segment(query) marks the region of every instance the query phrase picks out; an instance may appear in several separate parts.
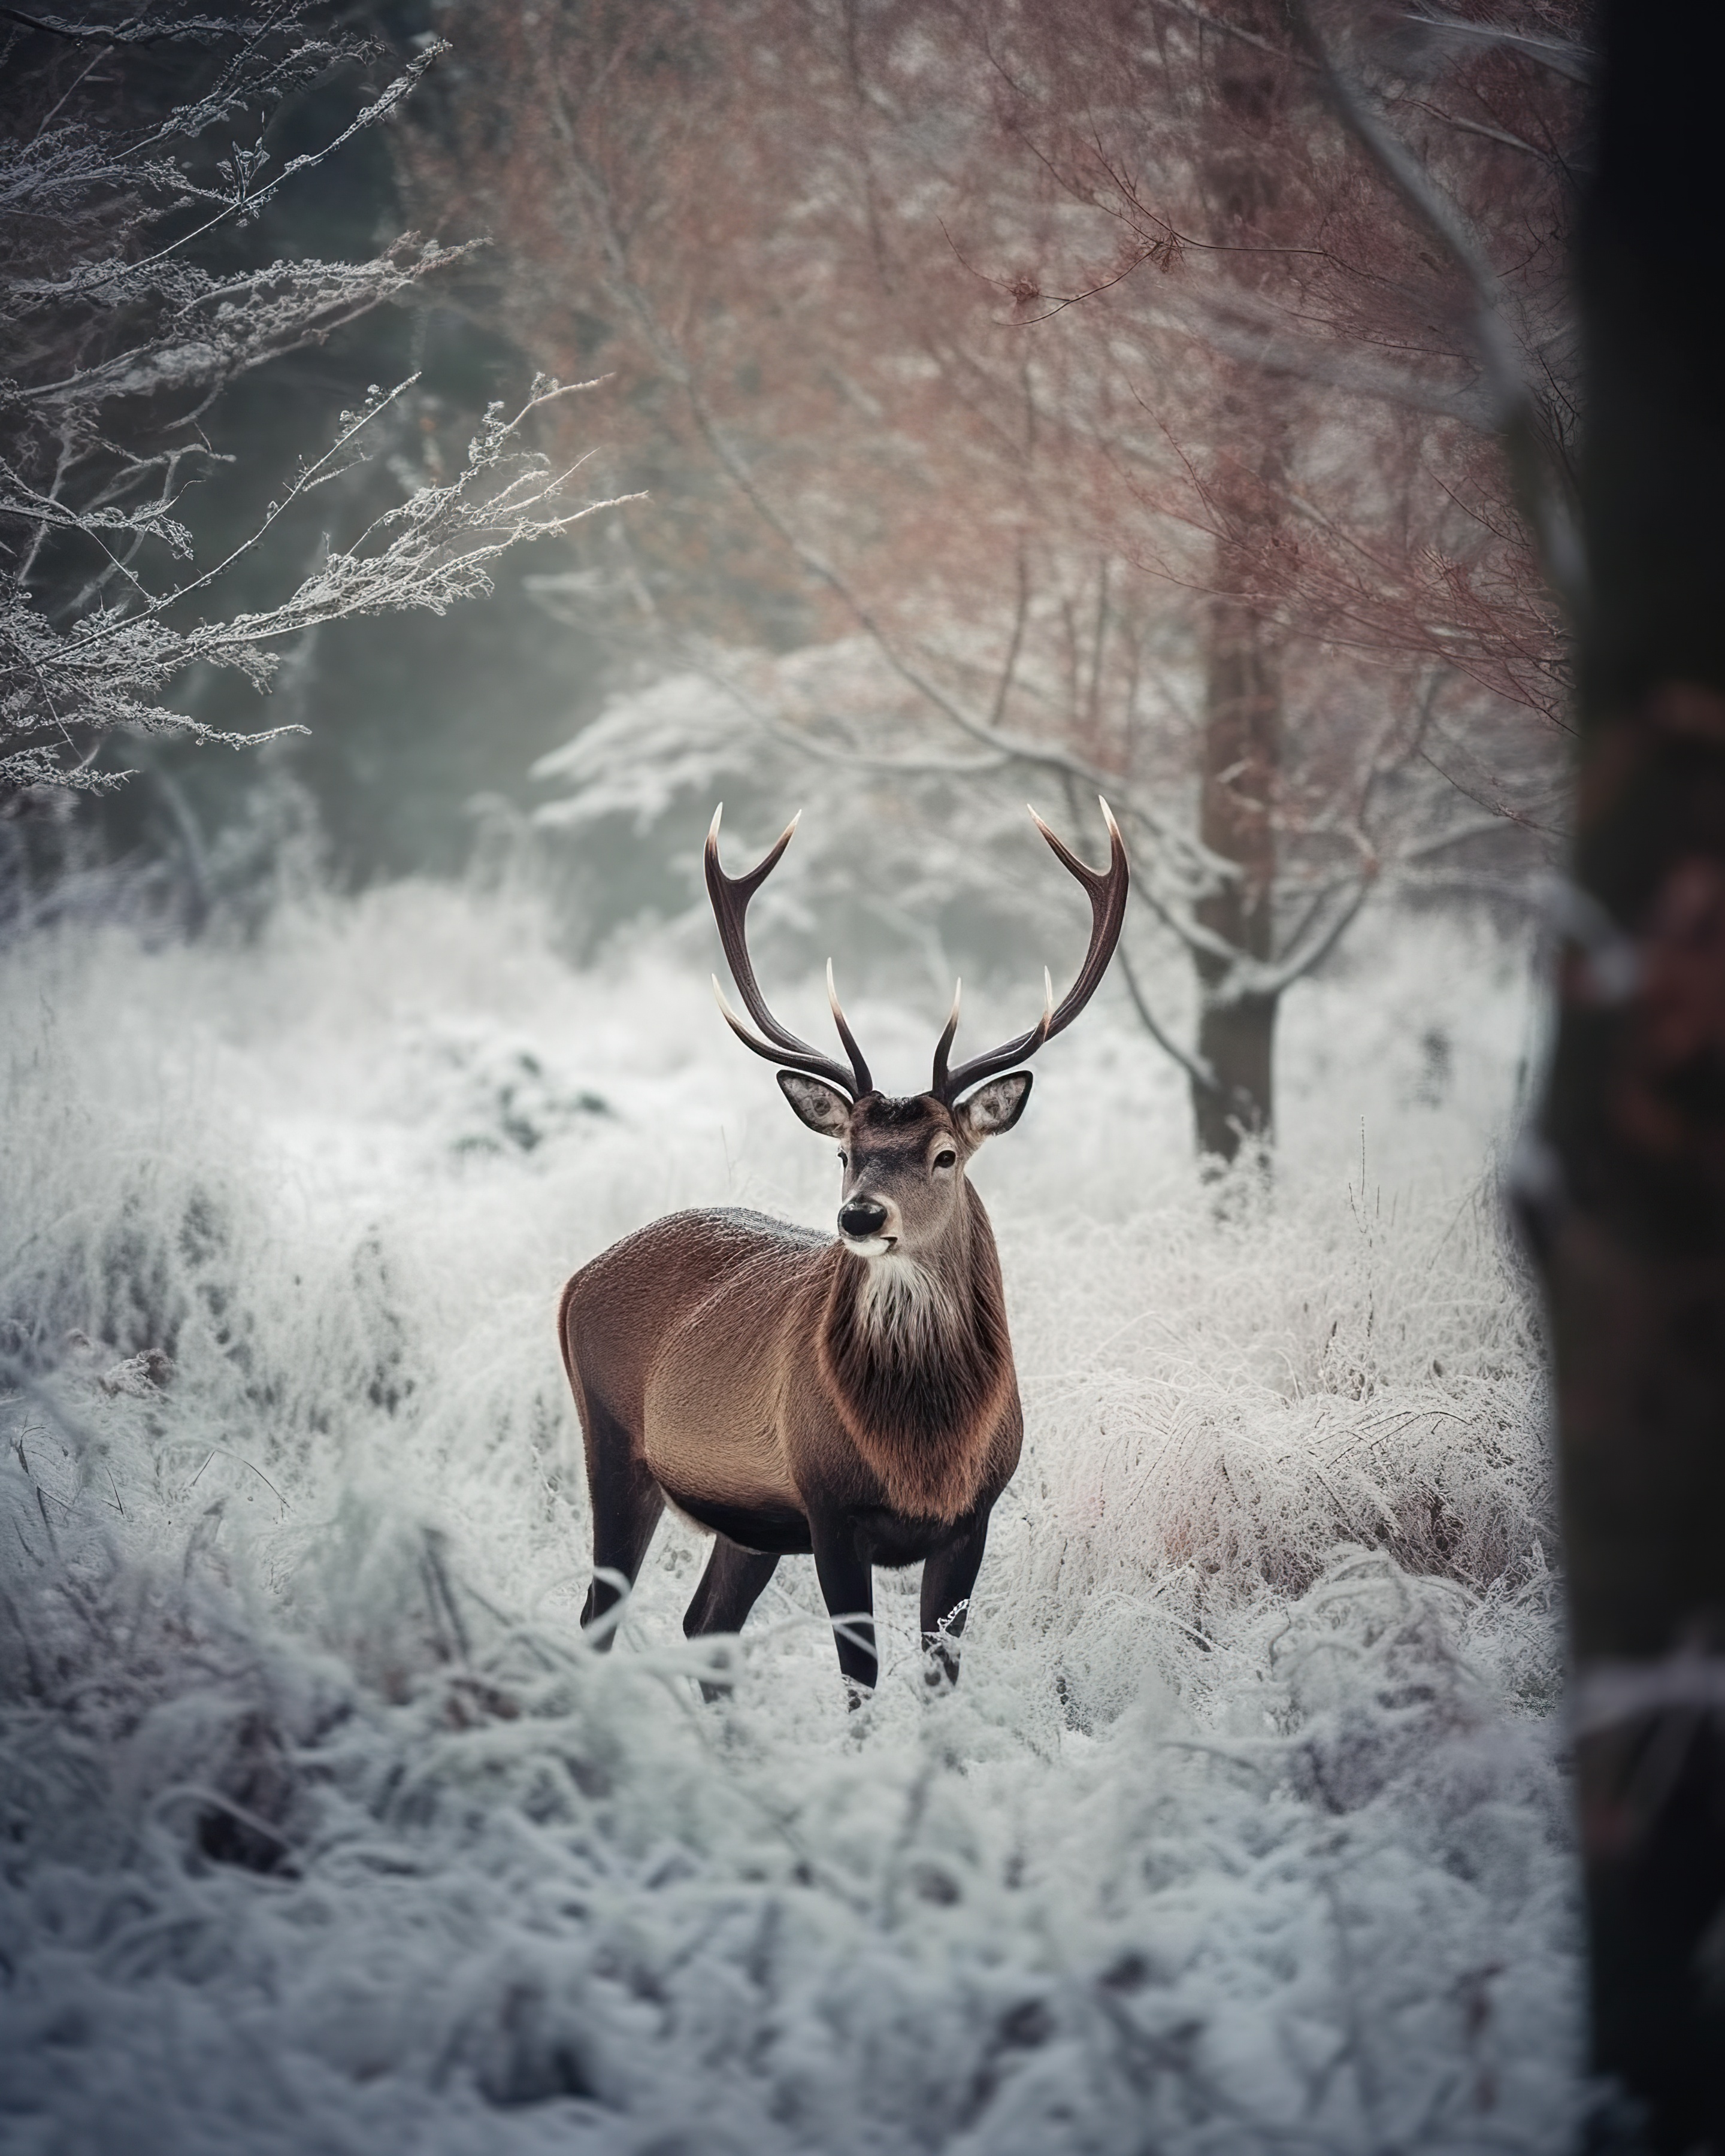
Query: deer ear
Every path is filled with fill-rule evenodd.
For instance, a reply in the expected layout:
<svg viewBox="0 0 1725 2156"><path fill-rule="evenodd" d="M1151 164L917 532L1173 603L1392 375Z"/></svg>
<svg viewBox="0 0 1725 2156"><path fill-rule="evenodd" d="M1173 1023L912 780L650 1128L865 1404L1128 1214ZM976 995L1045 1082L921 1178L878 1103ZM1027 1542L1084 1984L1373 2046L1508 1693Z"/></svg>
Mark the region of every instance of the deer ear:
<svg viewBox="0 0 1725 2156"><path fill-rule="evenodd" d="M799 1072L781 1070L776 1074L781 1088L799 1120L813 1130L829 1137L842 1137L848 1127L852 1104L832 1086Z"/></svg>
<svg viewBox="0 0 1725 2156"><path fill-rule="evenodd" d="M1032 1073L1020 1071L990 1081L968 1096L955 1110L955 1119L972 1144L1011 1129L1019 1118L1032 1088Z"/></svg>

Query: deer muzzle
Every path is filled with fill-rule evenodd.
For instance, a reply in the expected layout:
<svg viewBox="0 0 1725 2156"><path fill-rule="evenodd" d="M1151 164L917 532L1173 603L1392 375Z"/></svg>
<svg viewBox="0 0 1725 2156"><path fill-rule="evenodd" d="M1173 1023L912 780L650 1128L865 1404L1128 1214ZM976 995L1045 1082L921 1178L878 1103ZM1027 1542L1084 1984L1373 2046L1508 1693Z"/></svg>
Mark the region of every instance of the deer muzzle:
<svg viewBox="0 0 1725 2156"><path fill-rule="evenodd" d="M879 1256L891 1248L896 1238L886 1233L889 1218L888 1207L878 1199L855 1194L845 1200L838 1214L838 1225L841 1236L857 1255Z"/></svg>

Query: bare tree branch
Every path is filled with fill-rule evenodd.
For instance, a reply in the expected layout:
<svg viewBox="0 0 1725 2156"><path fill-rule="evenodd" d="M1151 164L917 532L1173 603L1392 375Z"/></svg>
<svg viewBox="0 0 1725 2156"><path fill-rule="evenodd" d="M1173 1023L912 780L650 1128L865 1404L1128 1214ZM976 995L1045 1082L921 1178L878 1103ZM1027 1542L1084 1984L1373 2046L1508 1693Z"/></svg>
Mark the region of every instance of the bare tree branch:
<svg viewBox="0 0 1725 2156"><path fill-rule="evenodd" d="M1333 57L1312 19L1307 0L1289 0L1291 14L1317 63L1338 116L1390 182L1401 198L1462 272L1473 294L1476 341L1490 393L1494 424L1503 441L1520 506L1537 538L1546 575L1572 619L1579 619L1584 598L1585 569L1579 537L1568 503L1553 486L1539 413L1505 317L1501 286L1496 271L1459 209L1388 126Z"/></svg>

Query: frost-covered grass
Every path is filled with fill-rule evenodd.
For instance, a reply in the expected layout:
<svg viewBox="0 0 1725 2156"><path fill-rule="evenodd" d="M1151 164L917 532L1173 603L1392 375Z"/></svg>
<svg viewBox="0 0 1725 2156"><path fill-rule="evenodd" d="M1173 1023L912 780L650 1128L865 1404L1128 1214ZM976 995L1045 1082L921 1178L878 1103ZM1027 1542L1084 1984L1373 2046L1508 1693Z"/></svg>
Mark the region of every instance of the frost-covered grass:
<svg viewBox="0 0 1725 2156"><path fill-rule="evenodd" d="M676 1204L742 1201L824 1221L836 1170L712 1014L703 973L665 942L580 977L557 963L531 911L408 886L283 914L257 947L145 949L121 932L44 937L0 959L0 1348L11 1374L1 1520L0 2144L21 2151L725 2152L1561 2149L1574 2118L1577 1986L1539 1372L1526 1294L1491 1196L1527 1025L1515 960L1456 927L1403 922L1289 1000L1283 1058L1285 1158L1273 1194L1199 1185L1176 1079L1106 1000L1043 1057L1027 1122L976 1166L1002 1245L1030 1440L999 1513L955 1696L926 1703L914 1656L915 1575L880 1577L886 1677L870 1708L847 1718L808 1562L788 1561L742 1639L731 1702L702 1707L678 1621L702 1555L693 1532L667 1524L609 1659L583 1647L586 1502L552 1316L566 1273L619 1235ZM921 1083L932 1015L861 1000L855 1014L891 1084Z"/></svg>

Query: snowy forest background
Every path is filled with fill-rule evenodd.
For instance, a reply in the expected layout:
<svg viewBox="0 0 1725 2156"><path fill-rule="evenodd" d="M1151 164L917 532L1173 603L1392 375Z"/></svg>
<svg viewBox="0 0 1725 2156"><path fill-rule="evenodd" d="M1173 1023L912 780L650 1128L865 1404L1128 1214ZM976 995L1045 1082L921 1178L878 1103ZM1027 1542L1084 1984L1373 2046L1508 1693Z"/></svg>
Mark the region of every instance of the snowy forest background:
<svg viewBox="0 0 1725 2156"><path fill-rule="evenodd" d="M1438 21L1193 6L454 5L202 17L117 7L5 28L5 652L0 665L0 2141L42 2153L160 2150L1561 2149L1580 2114L1580 1984L1544 1371L1533 1297L1498 1192L1543 1055L1537 923L1562 828L1567 680L1560 620L1574 357L1563 268L1584 51L1558 0ZM718 798L740 857L807 811L759 912L758 958L788 1022L821 1040L826 955L889 1088L917 1088L958 972L976 1040L1014 1031L1082 952L1083 911L1023 816L1024 796L1099 858L1098 789L1122 814L1137 881L1122 967L1045 1062L1026 1122L975 1168L1000 1244L1029 1437L985 1563L957 1694L922 1699L911 1577L880 1576L883 1686L847 1717L811 1566L783 1566L706 1707L680 1629L700 1540L668 1520L608 1660L583 1646L588 1500L552 1314L569 1270L675 1207L739 1203L825 1225L834 1168L713 1012L698 843ZM1353 97L1457 210L1447 254L1336 113Z"/></svg>

